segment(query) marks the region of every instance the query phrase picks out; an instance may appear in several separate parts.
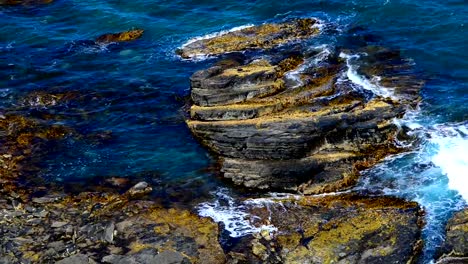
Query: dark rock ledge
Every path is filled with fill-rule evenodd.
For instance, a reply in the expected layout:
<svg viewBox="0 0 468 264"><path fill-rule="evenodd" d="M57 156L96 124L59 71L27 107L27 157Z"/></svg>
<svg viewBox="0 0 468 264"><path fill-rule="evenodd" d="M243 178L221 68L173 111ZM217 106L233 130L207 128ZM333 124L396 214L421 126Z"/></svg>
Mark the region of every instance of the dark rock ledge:
<svg viewBox="0 0 468 264"><path fill-rule="evenodd" d="M441 249L440 253L441 255L439 259L436 263L439 264L455 264L468 263L468 208L465 209L455 214L449 221L446 227L446 239Z"/></svg>

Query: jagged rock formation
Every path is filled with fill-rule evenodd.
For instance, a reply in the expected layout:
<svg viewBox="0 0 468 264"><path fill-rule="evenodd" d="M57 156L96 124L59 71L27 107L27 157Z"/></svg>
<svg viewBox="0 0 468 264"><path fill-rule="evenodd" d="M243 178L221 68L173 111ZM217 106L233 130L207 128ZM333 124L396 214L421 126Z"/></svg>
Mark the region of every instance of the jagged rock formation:
<svg viewBox="0 0 468 264"><path fill-rule="evenodd" d="M123 32L115 33L110 33L99 36L96 40L96 42L101 43L118 42L122 42L135 40L139 38L143 35L144 30L140 29L136 29L127 31Z"/></svg>
<svg viewBox="0 0 468 264"><path fill-rule="evenodd" d="M443 254L437 262L438 264L461 263L468 263L468 208L465 209L455 214L449 221L446 227L446 239L442 248L441 253Z"/></svg>
<svg viewBox="0 0 468 264"><path fill-rule="evenodd" d="M369 167L388 155L403 151L394 143L400 129L391 120L401 117L409 106L415 106L419 100L418 91L423 83L410 74L411 65L396 52L379 47L368 47L355 51L367 55L355 56L346 55L344 50L326 50L310 55L285 56L282 60L270 61L263 59L252 60L240 65L224 62L205 70L198 71L191 76L191 83L193 104L190 110L190 118L187 123L192 132L205 146L218 155L224 177L232 179L234 183L261 189L286 189L298 191L308 194L328 192L343 189L355 183L360 169ZM365 78L361 82L368 86L363 88L360 83L353 82L353 78ZM220 36L207 41L225 41ZM376 75L381 83L387 85L390 89L380 87Z"/></svg>
<svg viewBox="0 0 468 264"><path fill-rule="evenodd" d="M276 24L265 24L249 27L239 30L227 33L214 38L203 39L197 40L186 45L176 52L183 58L190 58L202 55L218 55L230 52L259 49L268 49L278 45L293 41L307 38L318 34L319 30L317 26L319 22L311 17L304 19L296 19L288 22Z"/></svg>
<svg viewBox="0 0 468 264"><path fill-rule="evenodd" d="M268 232L261 232L251 243L251 249L246 252L241 249L236 252L250 263L257 263L259 258L263 263L415 263L422 247L420 227L422 223L422 211L417 203L389 197L370 198L353 195L341 195L324 197L304 197L297 200L285 200L263 206L257 206L250 210L258 225L267 223L275 226L278 230L272 234ZM286 211L289 217L283 217Z"/></svg>

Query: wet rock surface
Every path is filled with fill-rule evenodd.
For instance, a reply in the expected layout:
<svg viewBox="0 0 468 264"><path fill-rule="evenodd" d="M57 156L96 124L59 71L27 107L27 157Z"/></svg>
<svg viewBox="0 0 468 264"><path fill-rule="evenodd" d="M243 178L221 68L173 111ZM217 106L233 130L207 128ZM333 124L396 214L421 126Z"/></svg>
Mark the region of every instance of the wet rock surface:
<svg viewBox="0 0 468 264"><path fill-rule="evenodd" d="M218 241L218 225L206 218L202 218L182 209L165 209L153 201L143 200L134 200L131 191L123 194L109 193L81 193L75 196L59 194L36 198L31 202L21 202L13 199L0 201L0 254L11 263L62 263L223 263L225 259L224 253Z"/></svg>
<svg viewBox="0 0 468 264"><path fill-rule="evenodd" d="M456 263L468 263L468 208L467 208L457 213L451 218L447 224L446 229L446 238L443 246L441 252L442 255L437 262L441 264Z"/></svg>
<svg viewBox="0 0 468 264"><path fill-rule="evenodd" d="M248 27L243 29L227 33L211 38L197 40L182 47L177 53L183 58L190 58L199 56L216 55L230 52L260 49L269 49L282 44L311 37L319 33L318 21L312 18L306 18L304 19L297 19L283 23L273 24L268 23L260 25Z"/></svg>
<svg viewBox="0 0 468 264"><path fill-rule="evenodd" d="M140 29L133 29L135 30L124 31L126 32L114 33L110 33L99 36L96 40L96 42L100 43L119 42L131 41L135 40L139 38L143 35L144 30Z"/></svg>
<svg viewBox="0 0 468 264"><path fill-rule="evenodd" d="M355 183L360 170L371 166L386 156L403 151L395 142L401 131L391 120L403 116L406 110L419 102L419 89L422 85L422 81L409 74L408 70L411 66L396 52L380 47L368 47L360 50L366 55L358 56L347 55L344 50L324 50L309 56L288 56L275 62L264 59L255 59L238 66L217 65L194 73L191 78L193 104L190 110L190 119L186 122L194 135L209 149L218 155L222 173L233 182L250 188L291 190L308 194L315 194L345 189ZM357 60L365 66L359 69L368 74L377 74L392 86L388 90L370 79L361 82L369 82L368 89L359 88L352 80L355 70L353 64Z"/></svg>
<svg viewBox="0 0 468 264"><path fill-rule="evenodd" d="M295 200L284 200L252 207L251 212L257 224L266 224L275 226L277 230L273 232L265 230L256 235L250 242L251 248L249 252L232 250L251 262L286 263L416 263L422 244L420 230L423 214L421 209L417 203L388 197L369 198L350 194L348 195L335 195L324 197L306 197Z"/></svg>

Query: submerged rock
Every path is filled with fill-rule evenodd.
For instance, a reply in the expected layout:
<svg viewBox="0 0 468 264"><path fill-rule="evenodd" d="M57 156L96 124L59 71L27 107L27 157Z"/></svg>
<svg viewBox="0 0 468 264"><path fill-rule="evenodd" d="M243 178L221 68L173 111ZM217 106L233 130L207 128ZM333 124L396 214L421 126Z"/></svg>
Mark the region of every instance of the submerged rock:
<svg viewBox="0 0 468 264"><path fill-rule="evenodd" d="M194 73L191 79L192 97L193 103L187 123L191 131L205 146L218 155L222 173L233 182L247 187L265 189L287 189L309 194L329 192L344 189L354 184L361 170L369 167L388 155L404 151L395 143L399 130L392 120L403 116L407 108L416 104L419 100L418 92L423 82L411 81L414 77L404 72L395 76L390 96L374 94L371 87L361 87L342 76L355 71L347 60L337 57L341 53L338 49L321 57L319 62L311 63L318 60L318 56L307 58L288 57L275 63L265 60L255 60L245 65L216 66ZM359 60L370 61L377 67L382 63L388 63L387 56L374 54L370 52ZM400 65L406 71L407 62L392 53L392 65ZM388 65L379 67L385 70ZM372 49L382 53L380 49Z"/></svg>
<svg viewBox="0 0 468 264"><path fill-rule="evenodd" d="M40 160L40 158L48 152L47 143L62 139L75 133L72 129L59 125L51 125L46 122L14 114L6 114L0 116L0 193L5 193L10 196L13 192L24 200L29 199L27 194L30 190L27 188L16 188L20 185L24 185L31 183L35 189L40 187L42 180L33 173L38 171L36 165ZM35 175L32 177L28 176Z"/></svg>
<svg viewBox="0 0 468 264"><path fill-rule="evenodd" d="M312 18L307 18L303 19L296 19L291 21L275 24L264 24L256 26L247 27L242 29L233 31L213 37L194 41L187 44L176 52L183 58L190 58L203 55L219 55L224 53L254 49L269 49L282 44L293 41L308 38L319 33L318 21Z"/></svg>
<svg viewBox="0 0 468 264"><path fill-rule="evenodd" d="M36 108L34 107L42 108L46 108L53 107L58 105L63 104L70 100L75 99L80 95L76 92L72 92L52 93L45 91L35 91L29 93L20 100L19 102L21 106Z"/></svg>
<svg viewBox="0 0 468 264"><path fill-rule="evenodd" d="M278 229L271 233L262 234L252 241L250 249L241 253L248 257L253 255L258 260L249 262L254 263L260 260L270 263L416 263L422 247L420 227L422 223L422 211L417 203L394 198L384 197L375 198L363 197L350 194L324 197L303 197L298 200L271 202L263 206L258 206L250 211L258 224L267 224L272 225Z"/></svg>
<svg viewBox="0 0 468 264"><path fill-rule="evenodd" d="M468 263L468 208L467 208L455 214L449 221L446 227L446 238L443 246L442 247L442 255L437 262L438 264L461 263Z"/></svg>
<svg viewBox="0 0 468 264"><path fill-rule="evenodd" d="M118 33L112 33L106 34L99 36L96 40L96 42L104 42L102 43L111 42L122 42L135 40L139 38L143 35L144 30L140 29L134 29L136 30L132 30Z"/></svg>
<svg viewBox="0 0 468 264"><path fill-rule="evenodd" d="M0 0L0 5L24 5L41 4L48 4L53 2L53 0Z"/></svg>

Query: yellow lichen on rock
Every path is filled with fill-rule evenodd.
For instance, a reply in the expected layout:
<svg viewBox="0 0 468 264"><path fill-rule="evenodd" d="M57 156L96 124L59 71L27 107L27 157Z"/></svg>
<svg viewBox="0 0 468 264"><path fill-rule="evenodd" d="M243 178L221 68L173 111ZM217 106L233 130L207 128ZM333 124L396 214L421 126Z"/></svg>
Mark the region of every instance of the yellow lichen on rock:
<svg viewBox="0 0 468 264"><path fill-rule="evenodd" d="M211 38L197 40L182 47L177 53L184 58L189 58L204 55L218 55L231 52L252 49L269 49L281 44L314 36L319 33L318 27L313 27L318 21L309 17L304 19L297 19L287 22L275 24L265 24L249 27L219 35Z"/></svg>
<svg viewBox="0 0 468 264"><path fill-rule="evenodd" d="M268 205L268 210L253 208L251 212L256 219L268 219L269 223L278 229L273 235L273 244L264 241L264 245L279 249L279 254L282 263L372 263L377 260L387 263L415 263L421 250L420 241L420 222L422 215L422 211L417 203L389 197L377 197L373 198L349 194L347 195L332 195L321 197L281 198ZM256 246L257 251L262 247Z"/></svg>
<svg viewBox="0 0 468 264"><path fill-rule="evenodd" d="M161 235L165 235L169 234L176 237L189 237L195 241L199 255L198 257L190 256L186 256L194 263L223 263L225 260L225 256L221 247L218 241L218 226L210 219L197 216L187 211L174 209L156 209L151 210L145 217L158 225L155 229L156 234ZM176 250L175 245L170 240L160 247L161 250Z"/></svg>
<svg viewBox="0 0 468 264"><path fill-rule="evenodd" d="M96 42L122 42L131 41L135 40L139 38L143 35L144 30L140 29L134 29L136 30L132 30L118 33L113 33L106 34L99 36L96 40Z"/></svg>

